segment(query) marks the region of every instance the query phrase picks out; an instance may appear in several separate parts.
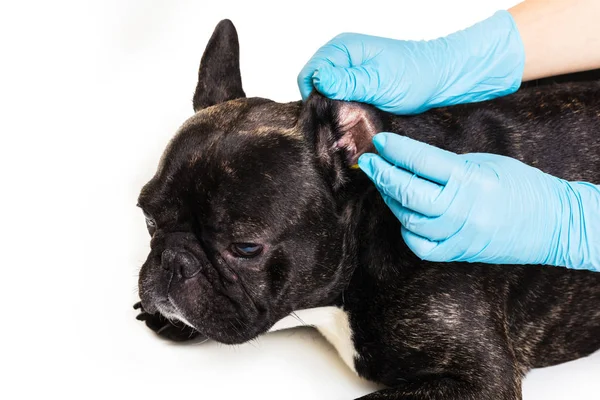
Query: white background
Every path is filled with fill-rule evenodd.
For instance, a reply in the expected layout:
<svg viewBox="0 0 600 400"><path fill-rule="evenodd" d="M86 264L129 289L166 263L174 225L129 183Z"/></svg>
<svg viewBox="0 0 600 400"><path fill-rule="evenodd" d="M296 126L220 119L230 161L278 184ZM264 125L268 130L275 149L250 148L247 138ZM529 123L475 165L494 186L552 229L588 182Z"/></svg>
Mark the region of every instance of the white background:
<svg viewBox="0 0 600 400"><path fill-rule="evenodd" d="M209 343L201 345L176 345L160 340L135 319L136 274L149 248L142 213L135 207L138 191L153 173L163 147L180 124L192 113L191 103L199 60L212 30L221 18L231 18L240 35L243 84L247 94L286 102L299 99L295 76L317 47L344 30L401 38L433 38L464 27L516 3L512 1L304 1L121 1L23 1L0 5L0 106L1 236L0 293L3 316L0 328L0 397L7 399L38 398L89 399L122 398L163 399L351 399L374 390L375 386L354 377L328 344L309 328L266 335L252 344L230 347ZM532 373L525 382L525 399L600 399L600 353L583 360Z"/></svg>

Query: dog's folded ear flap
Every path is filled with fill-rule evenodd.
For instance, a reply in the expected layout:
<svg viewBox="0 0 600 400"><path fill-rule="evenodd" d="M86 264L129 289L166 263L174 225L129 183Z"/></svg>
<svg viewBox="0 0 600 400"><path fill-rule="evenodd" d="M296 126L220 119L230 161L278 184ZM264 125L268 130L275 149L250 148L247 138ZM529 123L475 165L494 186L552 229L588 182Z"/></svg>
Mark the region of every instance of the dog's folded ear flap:
<svg viewBox="0 0 600 400"><path fill-rule="evenodd" d="M339 189L347 179L349 169L354 167L362 153L375 151L372 141L373 136L382 130L383 124L383 114L372 106L360 103L331 100L314 91L304 104L299 121L300 127L308 142L313 145L318 162L331 178L333 189Z"/></svg>
<svg viewBox="0 0 600 400"><path fill-rule="evenodd" d="M222 20L216 27L208 43L201 60L198 76L198 81L193 100L193 106L195 111L226 101L246 97L242 87L239 59L239 44L236 30L231 20Z"/></svg>

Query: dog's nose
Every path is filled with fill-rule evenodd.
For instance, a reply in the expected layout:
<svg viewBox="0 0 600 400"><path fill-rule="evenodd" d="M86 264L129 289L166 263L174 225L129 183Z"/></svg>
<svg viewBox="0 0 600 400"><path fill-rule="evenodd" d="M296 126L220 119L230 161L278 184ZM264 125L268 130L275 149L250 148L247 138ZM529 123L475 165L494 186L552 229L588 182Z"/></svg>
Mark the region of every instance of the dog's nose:
<svg viewBox="0 0 600 400"><path fill-rule="evenodd" d="M198 259L194 255L187 251L182 249L167 249L162 252L161 261L162 267L165 269L173 272L179 276L187 279L196 275L201 269L201 265Z"/></svg>

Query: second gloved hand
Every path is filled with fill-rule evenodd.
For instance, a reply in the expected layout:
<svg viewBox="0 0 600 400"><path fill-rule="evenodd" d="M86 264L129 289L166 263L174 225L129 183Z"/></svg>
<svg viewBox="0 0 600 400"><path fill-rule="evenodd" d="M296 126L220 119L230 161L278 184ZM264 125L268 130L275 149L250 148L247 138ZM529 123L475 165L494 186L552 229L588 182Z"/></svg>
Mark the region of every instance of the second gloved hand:
<svg viewBox="0 0 600 400"><path fill-rule="evenodd" d="M543 264L582 269L600 270L600 187L589 183L567 181L554 177L514 159L497 155L480 153L459 155L392 133L381 133L373 140L381 157L373 154L363 154L359 160L359 166L375 183L387 204L402 224L402 235L410 249L422 258L432 261L461 261L506 264Z"/></svg>
<svg viewBox="0 0 600 400"><path fill-rule="evenodd" d="M500 11L490 18L469 28L439 39L427 41L404 41L351 33L341 34L319 49L300 72L297 81L304 101L314 88L326 96L337 100L356 101L371 104L385 111L397 114L414 114L434 107L485 100L511 93L518 89L522 77L525 57L523 45L513 19L508 11Z"/></svg>

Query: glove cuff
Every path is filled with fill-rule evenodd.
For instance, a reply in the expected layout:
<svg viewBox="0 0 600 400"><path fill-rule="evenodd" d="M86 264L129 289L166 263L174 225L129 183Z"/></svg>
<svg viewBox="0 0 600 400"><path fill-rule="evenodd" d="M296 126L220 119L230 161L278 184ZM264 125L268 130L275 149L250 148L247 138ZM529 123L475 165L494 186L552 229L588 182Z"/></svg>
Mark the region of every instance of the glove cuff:
<svg viewBox="0 0 600 400"><path fill-rule="evenodd" d="M525 52L523 43L512 15L507 11L499 11L491 17L468 28L429 43L447 51L437 51L433 54L440 54L444 59L436 60L436 64L443 67L448 72L445 81L438 93L429 100L428 107L435 107L482 101L513 93L520 87L523 75L525 60ZM452 54L448 58L448 49Z"/></svg>
<svg viewBox="0 0 600 400"><path fill-rule="evenodd" d="M560 199L563 209L558 222L560 226L556 231L548 257L542 264L561 266L573 269L586 269L600 271L600 186L583 182L569 182L563 181L566 189Z"/></svg>

